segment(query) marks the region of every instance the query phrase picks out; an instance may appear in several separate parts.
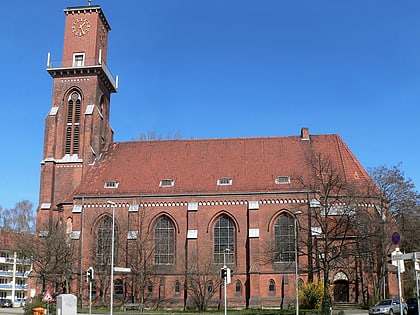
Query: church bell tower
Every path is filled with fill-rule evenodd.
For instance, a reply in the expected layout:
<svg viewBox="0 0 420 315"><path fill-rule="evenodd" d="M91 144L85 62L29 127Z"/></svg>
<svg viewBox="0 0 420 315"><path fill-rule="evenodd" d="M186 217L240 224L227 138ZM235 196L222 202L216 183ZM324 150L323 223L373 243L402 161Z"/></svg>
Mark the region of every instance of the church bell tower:
<svg viewBox="0 0 420 315"><path fill-rule="evenodd" d="M46 213L50 213L55 210L59 210L59 205L65 202L81 180L88 166L93 163L99 157L105 146L113 141L113 132L109 123L110 105L110 96L117 91L117 79L112 75L107 66L108 34L111 28L100 6L90 6L70 7L64 10L65 18L64 46L61 61L55 61L48 53L47 70L53 79L52 105L45 121L44 151L41 166L40 201L39 210Z"/></svg>

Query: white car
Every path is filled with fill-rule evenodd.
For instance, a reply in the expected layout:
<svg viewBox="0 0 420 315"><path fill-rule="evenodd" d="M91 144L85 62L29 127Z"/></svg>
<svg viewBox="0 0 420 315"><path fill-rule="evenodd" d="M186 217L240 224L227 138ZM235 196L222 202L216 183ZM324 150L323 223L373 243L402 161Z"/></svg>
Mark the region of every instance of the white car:
<svg viewBox="0 0 420 315"><path fill-rule="evenodd" d="M400 301L397 299L386 299L377 303L372 307L369 310L369 315L387 315L400 314ZM403 314L403 315L407 315L408 311L408 309L407 305L404 301L402 306Z"/></svg>

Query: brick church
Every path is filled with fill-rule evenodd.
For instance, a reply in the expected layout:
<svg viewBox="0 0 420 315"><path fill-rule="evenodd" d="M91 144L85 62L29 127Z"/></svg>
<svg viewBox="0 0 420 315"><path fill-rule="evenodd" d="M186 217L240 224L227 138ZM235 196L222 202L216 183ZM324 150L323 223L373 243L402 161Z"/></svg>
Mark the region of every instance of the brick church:
<svg viewBox="0 0 420 315"><path fill-rule="evenodd" d="M225 265L232 271L226 289L227 305L238 307L295 307L298 287L327 276L333 286L332 297L335 302L364 302L373 289L366 272L377 257L368 253L368 246L375 246L363 236L362 228L371 228L354 219L356 213L366 220L381 220L378 210L378 195L368 174L340 137L336 134L313 135L304 127L294 136L247 138L113 142L113 130L110 124L111 94L117 92L118 82L107 67L108 34L111 28L100 5L65 8L64 48L61 61L56 64L49 58L47 70L53 80L52 101L45 122L45 137L40 183L40 197L37 215L37 230L41 237L47 235L50 226L64 224L69 238L76 252L69 284L70 291L86 301L88 286L85 280L86 271L90 266L94 269L93 301L109 301L111 294L115 305L136 301L150 307L197 307L218 308L223 306L224 292L219 270ZM337 218L350 218L347 229ZM59 291L57 284L50 284L51 291ZM39 291L39 282L35 276L33 281ZM363 246L359 256L355 250Z"/></svg>

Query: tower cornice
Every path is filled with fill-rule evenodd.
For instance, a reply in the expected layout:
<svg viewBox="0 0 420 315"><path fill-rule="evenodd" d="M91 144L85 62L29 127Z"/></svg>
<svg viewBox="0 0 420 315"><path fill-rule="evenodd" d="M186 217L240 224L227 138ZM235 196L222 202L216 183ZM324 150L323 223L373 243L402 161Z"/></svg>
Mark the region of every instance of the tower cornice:
<svg viewBox="0 0 420 315"><path fill-rule="evenodd" d="M51 66L47 67L47 71L53 78L68 77L80 76L97 75L108 89L111 94L117 92L118 86L117 80L113 77L111 73L105 64L98 64L98 65L78 67L55 67Z"/></svg>
<svg viewBox="0 0 420 315"><path fill-rule="evenodd" d="M87 6L69 7L66 9L64 11L66 15L71 15L83 13L97 13L100 17L103 23L109 32L111 28L105 16L101 7L97 5L98 6Z"/></svg>

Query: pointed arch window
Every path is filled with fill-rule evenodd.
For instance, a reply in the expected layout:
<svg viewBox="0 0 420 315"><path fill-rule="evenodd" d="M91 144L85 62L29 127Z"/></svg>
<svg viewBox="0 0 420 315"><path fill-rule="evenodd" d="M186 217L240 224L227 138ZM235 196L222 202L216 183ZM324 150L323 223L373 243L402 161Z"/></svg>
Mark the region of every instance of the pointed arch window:
<svg viewBox="0 0 420 315"><path fill-rule="evenodd" d="M155 227L154 232L154 240L155 244L154 259L156 265L165 265L174 264L175 256L175 231L173 222L166 216L162 216L158 221Z"/></svg>
<svg viewBox="0 0 420 315"><path fill-rule="evenodd" d="M147 285L147 296L152 296L153 292L153 284L150 280Z"/></svg>
<svg viewBox="0 0 420 315"><path fill-rule="evenodd" d="M123 281L121 279L117 279L115 280L114 281L114 293L117 294L122 295L124 291L123 288Z"/></svg>
<svg viewBox="0 0 420 315"><path fill-rule="evenodd" d="M214 288L213 283L211 280L208 280L206 284L207 290L207 294L209 297L213 296L214 292Z"/></svg>
<svg viewBox="0 0 420 315"><path fill-rule="evenodd" d="M275 295L275 281L272 279L270 279L268 288L269 294L270 295Z"/></svg>
<svg viewBox="0 0 420 315"><path fill-rule="evenodd" d="M73 220L70 216L68 219L67 217L66 226L66 234L71 234L73 230Z"/></svg>
<svg viewBox="0 0 420 315"><path fill-rule="evenodd" d="M276 219L274 227L274 241L275 245L274 254L274 262L293 262L295 259L295 228L294 219L291 215L283 214Z"/></svg>
<svg viewBox="0 0 420 315"><path fill-rule="evenodd" d="M180 295L181 287L180 281L178 279L177 281L176 279L174 288L175 294L176 296Z"/></svg>
<svg viewBox="0 0 420 315"><path fill-rule="evenodd" d="M65 149L65 154L78 154L79 150L79 130L81 107L81 95L77 92L72 92L69 97L67 103L68 101L67 108L68 108L67 113L67 117L66 121L67 121Z"/></svg>
<svg viewBox="0 0 420 315"><path fill-rule="evenodd" d="M112 217L108 216L104 216L101 220L98 226L96 244L97 242L96 255L96 260L98 264L103 266L111 264L112 238ZM118 248L117 243L117 227L118 226L114 225L114 249L115 251L114 255L114 259L118 256L116 252Z"/></svg>
<svg viewBox="0 0 420 315"><path fill-rule="evenodd" d="M235 295L237 296L241 296L242 294L242 285L240 280L237 280L235 284Z"/></svg>
<svg viewBox="0 0 420 315"><path fill-rule="evenodd" d="M223 264L225 258L227 264L233 264L235 255L235 229L234 224L230 218L226 216L221 216L217 221L214 228L214 259L215 263Z"/></svg>

